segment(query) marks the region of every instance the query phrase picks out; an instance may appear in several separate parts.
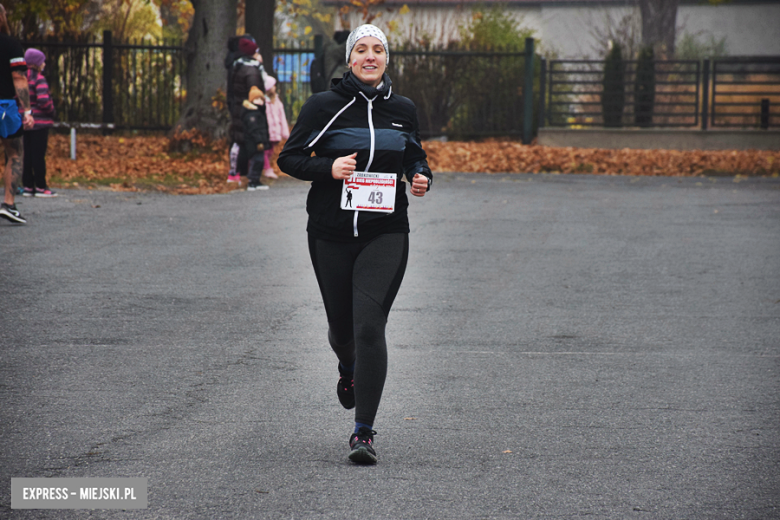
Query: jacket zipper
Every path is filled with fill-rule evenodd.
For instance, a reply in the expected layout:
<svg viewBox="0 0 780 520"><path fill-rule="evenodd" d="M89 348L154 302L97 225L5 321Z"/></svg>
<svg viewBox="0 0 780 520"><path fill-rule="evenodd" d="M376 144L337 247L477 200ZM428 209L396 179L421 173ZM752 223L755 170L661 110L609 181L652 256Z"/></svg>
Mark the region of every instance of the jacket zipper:
<svg viewBox="0 0 780 520"><path fill-rule="evenodd" d="M375 131L372 116L372 111L373 107L372 104L376 97L369 99L361 92L360 94L367 100L367 108L368 122L370 134L370 149L369 158L364 171L370 171L370 167L373 161L375 146ZM359 237L358 228L358 219L359 211L355 209L353 221L353 233L354 237Z"/></svg>

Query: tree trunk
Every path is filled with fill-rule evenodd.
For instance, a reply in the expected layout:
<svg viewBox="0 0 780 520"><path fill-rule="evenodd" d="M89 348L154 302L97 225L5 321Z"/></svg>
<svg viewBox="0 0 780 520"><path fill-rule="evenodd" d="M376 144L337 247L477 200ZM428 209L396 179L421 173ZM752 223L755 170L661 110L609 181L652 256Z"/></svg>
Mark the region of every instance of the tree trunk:
<svg viewBox="0 0 780 520"><path fill-rule="evenodd" d="M274 20L274 15L276 4L276 0L246 0L245 23L246 32L250 34L255 38L263 58L263 64L266 72L272 73L274 65L273 42Z"/></svg>
<svg viewBox="0 0 780 520"><path fill-rule="evenodd" d="M658 56L671 57L674 52L676 29L676 22L679 0L638 0L642 17L642 43L644 47L653 47Z"/></svg>
<svg viewBox="0 0 780 520"><path fill-rule="evenodd" d="M191 0L195 13L185 46L186 62L186 99L180 119L174 127L176 133L194 129L214 139L218 139L226 136L230 117L224 106L213 107L213 99L218 93L219 88L224 93L226 89L226 76L224 65L228 37L235 33L237 20L236 0Z"/></svg>

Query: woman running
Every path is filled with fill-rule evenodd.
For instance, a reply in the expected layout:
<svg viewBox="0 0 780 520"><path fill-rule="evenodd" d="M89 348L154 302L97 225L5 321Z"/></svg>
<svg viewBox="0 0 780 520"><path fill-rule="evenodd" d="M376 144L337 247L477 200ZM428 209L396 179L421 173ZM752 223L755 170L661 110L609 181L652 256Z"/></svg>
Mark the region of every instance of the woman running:
<svg viewBox="0 0 780 520"><path fill-rule="evenodd" d="M387 373L387 351L385 332L388 315L402 281L408 258L408 225L405 176L411 184L411 194L422 198L431 187L432 175L420 142L416 108L410 100L392 92L391 81L385 72L389 58L387 38L381 30L371 24L358 27L348 37L345 56L350 70L340 79L334 79L330 90L312 95L304 105L278 160L279 169L293 177L312 182L307 201L309 251L327 314L329 342L339 361L338 399L346 409L355 408L355 428L349 439L349 458L352 462L373 464L378 460L373 442L373 428Z"/></svg>

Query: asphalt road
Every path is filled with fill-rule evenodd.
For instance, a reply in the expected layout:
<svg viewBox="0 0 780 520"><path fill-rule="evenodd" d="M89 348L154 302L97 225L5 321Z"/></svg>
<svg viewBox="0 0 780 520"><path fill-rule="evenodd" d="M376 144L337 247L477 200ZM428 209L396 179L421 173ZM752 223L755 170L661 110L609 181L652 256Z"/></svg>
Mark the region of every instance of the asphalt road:
<svg viewBox="0 0 780 520"><path fill-rule="evenodd" d="M58 199L18 199L28 226L0 222L2 309L0 323L0 519L198 519L478 519L482 518L763 519L780 517L780 179L695 179L536 175L439 175L430 196L411 202L410 266L388 323L390 370L375 429L379 465L355 467L346 459L352 416L336 401L336 362L326 343L326 321L305 245L305 183L287 179L266 192L189 196L62 190ZM11 477L147 477L150 504L146 510L10 510Z"/></svg>

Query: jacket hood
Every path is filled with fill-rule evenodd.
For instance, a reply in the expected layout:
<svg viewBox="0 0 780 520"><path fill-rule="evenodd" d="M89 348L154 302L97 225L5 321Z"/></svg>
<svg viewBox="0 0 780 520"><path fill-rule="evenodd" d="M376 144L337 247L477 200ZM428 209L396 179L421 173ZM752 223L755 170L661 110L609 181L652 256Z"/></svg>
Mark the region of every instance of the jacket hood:
<svg viewBox="0 0 780 520"><path fill-rule="evenodd" d="M336 78L332 80L332 90L343 94L350 97L357 97L359 93L363 93L367 99L371 99L377 96L385 98L390 97L392 83L388 75L384 73L380 84L380 88L375 88L365 84L358 79L350 70L343 75L341 79Z"/></svg>

